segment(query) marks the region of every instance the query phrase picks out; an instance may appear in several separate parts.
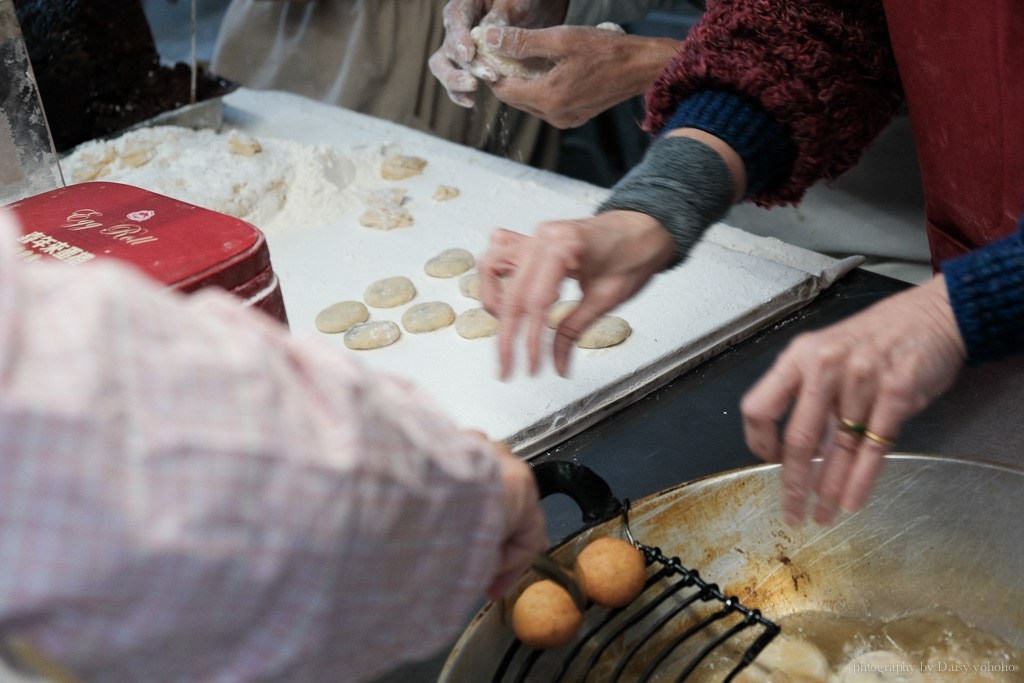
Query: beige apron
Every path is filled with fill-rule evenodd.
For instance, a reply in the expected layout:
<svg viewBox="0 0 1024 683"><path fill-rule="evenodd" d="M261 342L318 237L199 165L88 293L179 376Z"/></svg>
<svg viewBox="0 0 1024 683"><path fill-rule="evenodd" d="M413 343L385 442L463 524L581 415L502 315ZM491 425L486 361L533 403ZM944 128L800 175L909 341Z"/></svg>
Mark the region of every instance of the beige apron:
<svg viewBox="0 0 1024 683"><path fill-rule="evenodd" d="M477 94L477 105L471 110L455 105L428 69L428 58L443 42L442 9L447 0L315 0L311 2L292 2L288 0L233 0L225 15L210 66L215 73L251 88L283 90L395 122L459 143L542 168L553 169L557 158L558 131L532 116L500 103L483 83Z"/></svg>

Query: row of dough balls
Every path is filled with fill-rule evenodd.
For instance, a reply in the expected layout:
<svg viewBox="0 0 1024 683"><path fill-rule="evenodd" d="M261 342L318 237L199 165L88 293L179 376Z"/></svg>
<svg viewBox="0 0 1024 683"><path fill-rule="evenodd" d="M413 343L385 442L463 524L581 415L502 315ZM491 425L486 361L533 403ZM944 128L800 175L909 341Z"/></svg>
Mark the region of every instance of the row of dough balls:
<svg viewBox="0 0 1024 683"><path fill-rule="evenodd" d="M404 188L389 188L369 194L365 199L366 207L358 222L365 227L380 230L389 230L411 226L414 222L414 218L405 205L407 196ZM384 157L381 164L380 173L383 180L398 181L421 175L428 162L424 158L408 155L395 154ZM460 193L457 187L439 184L432 195L432 199L441 202L456 198Z"/></svg>
<svg viewBox="0 0 1024 683"><path fill-rule="evenodd" d="M325 333L344 333L344 344L351 349L363 350L387 347L401 337L401 329L393 321L369 321L369 306L377 308L393 308L411 302L418 292L409 277L396 276L374 281L364 290L363 301L341 301L323 309L314 320L317 329ZM401 317L402 326L409 333L424 333L444 328L454 323L458 334L469 340L496 335L498 321L482 307L470 309L456 316L452 307L447 303L435 301L416 304L405 311ZM479 277L477 272L467 272L476 264L473 255L465 249L453 248L444 251L427 261L423 270L433 277L448 278L460 275L459 288L462 295L479 301ZM632 332L629 323L619 316L603 316L586 330L577 341L578 348L599 349L621 344ZM579 301L563 301L554 305L548 313L547 324L553 330L578 305Z"/></svg>
<svg viewBox="0 0 1024 683"><path fill-rule="evenodd" d="M357 301L342 301L327 307L317 315L315 322L317 328L324 333L344 333L344 342L347 347L360 350L382 348L396 342L401 337L401 328L393 321L369 321L369 306L377 308L394 308L410 302L418 294L412 280L404 276L395 276L373 282L365 289L363 297L365 303ZM470 309L457 316L449 304L437 301L414 304L401 315L401 324L408 333L422 333L444 328L454 323L460 336L470 339L492 336L497 330L497 320L482 308ZM463 275L475 265L475 259L469 251L459 248L451 248L426 261L424 271L432 277L447 278ZM469 279L463 277L459 288L468 296L476 291Z"/></svg>

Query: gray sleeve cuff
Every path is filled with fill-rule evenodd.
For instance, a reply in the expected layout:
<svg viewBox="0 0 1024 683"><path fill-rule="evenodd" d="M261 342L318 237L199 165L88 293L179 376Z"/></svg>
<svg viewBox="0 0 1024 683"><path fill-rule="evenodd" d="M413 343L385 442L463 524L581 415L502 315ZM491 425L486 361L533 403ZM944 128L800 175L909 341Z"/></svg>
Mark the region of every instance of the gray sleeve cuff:
<svg viewBox="0 0 1024 683"><path fill-rule="evenodd" d="M598 211L625 210L640 212L655 218L670 234L676 246L676 258L670 267L677 265L685 259L693 246L709 226L724 217L733 204L734 180L722 157L707 145L688 137L659 138L651 144L641 162L615 185L609 198L599 206Z"/></svg>

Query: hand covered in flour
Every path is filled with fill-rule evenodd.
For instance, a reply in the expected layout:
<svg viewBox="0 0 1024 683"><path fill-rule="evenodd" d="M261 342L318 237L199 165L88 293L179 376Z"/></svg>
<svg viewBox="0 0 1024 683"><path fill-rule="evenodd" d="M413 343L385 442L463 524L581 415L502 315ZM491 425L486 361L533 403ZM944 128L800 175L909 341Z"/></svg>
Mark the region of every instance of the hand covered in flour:
<svg viewBox="0 0 1024 683"><path fill-rule="evenodd" d="M488 310L498 318L500 374L503 379L510 376L514 362L514 350L521 326L526 325L526 344L531 374L539 371L542 340L548 309L558 300L561 282L569 277L578 281L582 292L580 304L556 327L553 345L554 366L561 375L567 375L569 350L585 329L602 315L639 291L652 277L672 262L676 251L672 238L657 220L637 211L609 211L590 218L547 222L538 226L532 237L501 229L493 232L488 250L478 261L481 299Z"/></svg>
<svg viewBox="0 0 1024 683"><path fill-rule="evenodd" d="M487 590L488 597L492 600L499 600L530 564L534 556L548 547L546 535L544 514L540 506L537 484L530 466L513 454L508 446L499 442L492 442L498 454L501 465L506 519L506 530L498 566L495 576Z"/></svg>
<svg viewBox="0 0 1024 683"><path fill-rule="evenodd" d="M679 42L673 39L636 36L605 28L576 26L563 26L534 30L512 27L492 26L483 31L488 54L496 58L526 64L543 65L544 69L526 78L509 74L492 82L490 87L498 98L511 106L539 117L558 128L578 127L598 114L621 102L645 92L676 52Z"/></svg>
<svg viewBox="0 0 1024 683"><path fill-rule="evenodd" d="M537 28L559 24L565 19L568 0L449 0L443 10L443 21L445 29L445 38L440 49L429 58L428 65L432 73L444 86L451 100L462 107L471 108L475 102L474 94L478 86L478 79L468 70L476 55L476 46L470 34L472 29L479 24L509 25L530 28ZM481 65L476 70L477 75L489 81L497 80L498 74L485 65Z"/></svg>
<svg viewBox="0 0 1024 683"><path fill-rule="evenodd" d="M861 508L904 421L916 414L953 383L965 360L966 350L949 302L944 278L940 275L927 283L891 297L839 323L794 339L760 380L744 396L741 404L747 445L761 460L783 463L783 505L787 521L794 526L803 521L809 490L816 492L815 520L826 525L833 520L838 507L851 512ZM816 455L824 460L816 473L811 462Z"/></svg>

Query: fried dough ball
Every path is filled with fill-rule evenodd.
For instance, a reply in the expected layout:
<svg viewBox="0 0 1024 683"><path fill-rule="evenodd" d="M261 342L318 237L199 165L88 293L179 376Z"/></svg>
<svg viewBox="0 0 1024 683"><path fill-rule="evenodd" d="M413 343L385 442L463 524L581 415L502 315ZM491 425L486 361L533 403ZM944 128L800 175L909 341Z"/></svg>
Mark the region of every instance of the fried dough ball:
<svg viewBox="0 0 1024 683"><path fill-rule="evenodd" d="M588 544L577 556L576 566L587 596L595 603L604 607L614 608L625 606L637 597L644 587L646 579L646 569L643 553L630 543L622 539L611 537L601 537Z"/></svg>
<svg viewBox="0 0 1024 683"><path fill-rule="evenodd" d="M583 622L583 615L566 589L549 579L542 579L528 586L517 599L514 605L512 619L514 632L521 642L534 649L546 649L565 644L573 638Z"/></svg>

